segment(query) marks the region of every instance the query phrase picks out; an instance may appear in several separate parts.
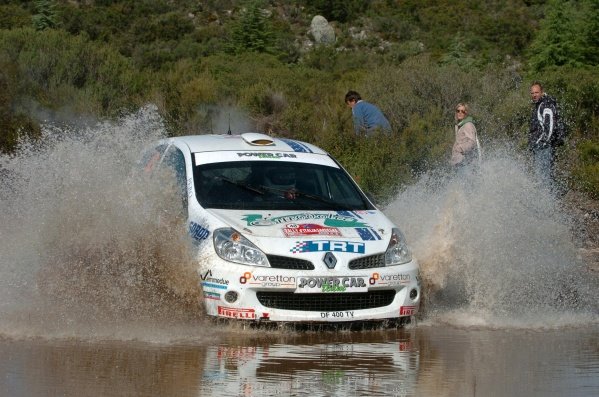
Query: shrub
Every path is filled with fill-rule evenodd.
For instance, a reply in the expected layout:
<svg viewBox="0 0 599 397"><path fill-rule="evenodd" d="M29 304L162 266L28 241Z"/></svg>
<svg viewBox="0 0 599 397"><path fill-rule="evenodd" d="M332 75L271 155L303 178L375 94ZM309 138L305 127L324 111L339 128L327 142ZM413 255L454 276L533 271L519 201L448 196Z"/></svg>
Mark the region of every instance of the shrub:
<svg viewBox="0 0 599 397"><path fill-rule="evenodd" d="M595 141L583 141L578 146L578 164L573 168L572 175L574 180L578 187L590 194L594 198L599 199L599 142Z"/></svg>
<svg viewBox="0 0 599 397"><path fill-rule="evenodd" d="M17 5L9 4L0 5L0 29L9 29L14 28L27 27L31 26L31 16L26 10L21 7Z"/></svg>
<svg viewBox="0 0 599 397"><path fill-rule="evenodd" d="M329 135L323 146L333 154L355 179L361 187L373 197L378 203L383 204L393 196L401 184L409 180L410 170L401 155L401 142L398 134L391 134L379 133L373 136L357 136L352 132L346 130Z"/></svg>
<svg viewBox="0 0 599 397"><path fill-rule="evenodd" d="M213 105L219 100L219 85L209 73L202 73L198 64L187 60L181 60L173 65L167 72L158 74L155 84L157 98L155 99L160 105L161 110L165 115L176 135L193 131L192 120L198 124L196 129L204 129L210 122L209 117L201 110L207 105Z"/></svg>
<svg viewBox="0 0 599 397"><path fill-rule="evenodd" d="M109 47L91 42L83 36L70 36L65 31L51 30L36 32L30 29L16 29L9 31L0 31L0 57L16 72L11 83L15 88L15 96L32 99L49 108L54 109L75 103L75 97L79 106L87 107L90 113L101 115L116 114L136 103L135 99L140 95L144 85L143 76L136 73L128 60ZM74 89L64 89L70 86Z"/></svg>
<svg viewBox="0 0 599 397"><path fill-rule="evenodd" d="M329 20L342 22L346 22L350 20L355 19L358 17L368 9L370 2L369 0L305 0L306 4L316 13L322 15Z"/></svg>

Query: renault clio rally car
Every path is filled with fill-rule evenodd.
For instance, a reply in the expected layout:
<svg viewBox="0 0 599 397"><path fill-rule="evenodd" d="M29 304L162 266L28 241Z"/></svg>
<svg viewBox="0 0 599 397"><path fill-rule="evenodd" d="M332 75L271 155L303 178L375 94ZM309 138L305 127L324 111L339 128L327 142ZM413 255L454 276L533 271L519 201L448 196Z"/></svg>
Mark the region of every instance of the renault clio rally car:
<svg viewBox="0 0 599 397"><path fill-rule="evenodd" d="M190 235L198 245L198 282L201 287L205 312L211 316L260 322L336 322L386 320L405 322L418 311L421 295L418 264L412 256L403 234L367 197L340 164L325 151L308 143L256 133L246 133L239 135L203 135L172 138L160 141L144 160L146 170L170 166L180 187Z"/></svg>

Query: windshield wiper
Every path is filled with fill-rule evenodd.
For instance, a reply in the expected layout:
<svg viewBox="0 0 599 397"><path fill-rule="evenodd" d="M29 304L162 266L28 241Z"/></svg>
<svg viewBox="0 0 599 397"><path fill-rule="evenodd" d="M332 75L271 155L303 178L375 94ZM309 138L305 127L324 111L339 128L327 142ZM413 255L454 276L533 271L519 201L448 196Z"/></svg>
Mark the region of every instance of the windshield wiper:
<svg viewBox="0 0 599 397"><path fill-rule="evenodd" d="M254 186L246 183L235 181L226 177L220 176L221 177L216 177L216 178L228 183L242 188L258 194L263 195L267 192L266 191L260 187Z"/></svg>

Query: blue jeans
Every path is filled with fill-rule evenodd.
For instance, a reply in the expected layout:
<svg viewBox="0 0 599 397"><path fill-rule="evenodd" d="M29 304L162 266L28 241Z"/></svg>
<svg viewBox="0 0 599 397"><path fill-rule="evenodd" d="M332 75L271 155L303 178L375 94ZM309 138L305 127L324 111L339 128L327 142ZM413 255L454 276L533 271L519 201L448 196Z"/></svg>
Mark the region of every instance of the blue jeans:
<svg viewBox="0 0 599 397"><path fill-rule="evenodd" d="M551 190L554 188L554 169L555 149L550 146L542 148L533 149L533 166L535 175L538 181Z"/></svg>

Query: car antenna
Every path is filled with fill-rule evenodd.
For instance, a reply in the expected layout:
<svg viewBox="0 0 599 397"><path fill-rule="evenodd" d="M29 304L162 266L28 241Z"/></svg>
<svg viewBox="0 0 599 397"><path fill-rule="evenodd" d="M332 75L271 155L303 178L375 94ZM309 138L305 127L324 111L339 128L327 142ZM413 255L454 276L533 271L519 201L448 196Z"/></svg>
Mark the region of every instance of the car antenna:
<svg viewBox="0 0 599 397"><path fill-rule="evenodd" d="M231 135L232 134L231 130L231 126L230 113L228 115L228 130L227 135Z"/></svg>

